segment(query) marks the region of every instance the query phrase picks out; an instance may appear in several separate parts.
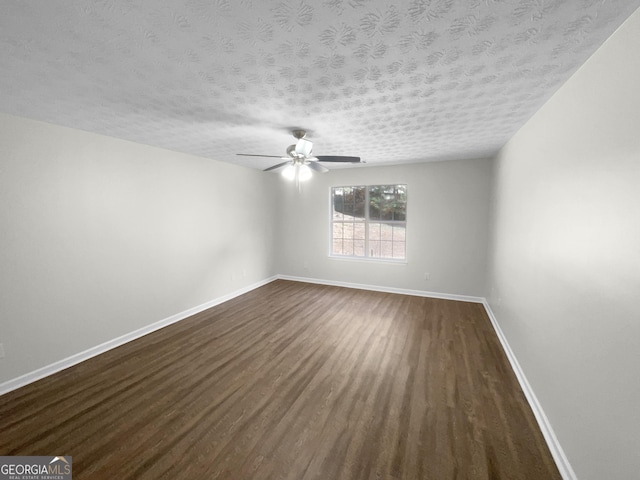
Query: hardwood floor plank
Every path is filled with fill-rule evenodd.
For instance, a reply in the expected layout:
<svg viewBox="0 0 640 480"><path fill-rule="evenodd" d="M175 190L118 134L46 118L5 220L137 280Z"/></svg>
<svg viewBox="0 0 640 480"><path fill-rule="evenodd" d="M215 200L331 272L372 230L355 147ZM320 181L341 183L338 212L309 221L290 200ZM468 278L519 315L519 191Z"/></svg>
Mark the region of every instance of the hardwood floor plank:
<svg viewBox="0 0 640 480"><path fill-rule="evenodd" d="M74 479L300 479L389 480L412 479L561 479L529 407L482 306L477 304L317 285L279 280L63 371L0 397L0 455L73 455Z"/></svg>

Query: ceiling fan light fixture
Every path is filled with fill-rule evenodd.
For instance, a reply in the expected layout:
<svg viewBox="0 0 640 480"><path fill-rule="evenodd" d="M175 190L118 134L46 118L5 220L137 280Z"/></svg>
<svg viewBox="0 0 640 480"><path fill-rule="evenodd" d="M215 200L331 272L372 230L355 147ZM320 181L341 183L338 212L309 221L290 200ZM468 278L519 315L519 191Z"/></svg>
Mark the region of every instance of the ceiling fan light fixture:
<svg viewBox="0 0 640 480"><path fill-rule="evenodd" d="M307 165L294 164L286 166L282 172L282 176L286 179L292 181L297 179L297 181L305 181L309 180L312 176L312 169Z"/></svg>
<svg viewBox="0 0 640 480"><path fill-rule="evenodd" d="M266 168L262 171L271 171L283 168L282 173L283 177L291 181L295 181L298 188L301 181L306 181L311 179L313 170L320 173L326 173L330 170L319 162L348 163L362 163L360 157L344 156L312 156L312 152L313 142L305 138L306 130L295 129L291 132L298 142L287 147L286 152L286 157L280 157L272 155L240 154L236 154L240 156L278 158L285 161Z"/></svg>
<svg viewBox="0 0 640 480"><path fill-rule="evenodd" d="M309 180L312 176L312 172L310 167L304 164L299 166L298 177L299 181L305 181Z"/></svg>
<svg viewBox="0 0 640 480"><path fill-rule="evenodd" d="M297 168L293 165L288 165L283 169L281 173L284 178L291 181L295 179L296 169Z"/></svg>

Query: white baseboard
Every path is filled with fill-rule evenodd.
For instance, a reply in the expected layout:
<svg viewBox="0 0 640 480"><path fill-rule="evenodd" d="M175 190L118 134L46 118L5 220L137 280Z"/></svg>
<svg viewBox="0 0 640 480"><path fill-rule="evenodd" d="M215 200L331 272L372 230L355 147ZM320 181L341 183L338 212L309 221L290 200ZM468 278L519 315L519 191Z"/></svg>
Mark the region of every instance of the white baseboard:
<svg viewBox="0 0 640 480"><path fill-rule="evenodd" d="M167 326L182 320L202 311L220 304L260 287L277 279L277 277L273 276L202 304L171 316L111 340L23 375L0 384L0 395L4 394L79 363Z"/></svg>
<svg viewBox="0 0 640 480"><path fill-rule="evenodd" d="M561 475L564 480L577 480L577 477L570 464L554 432L546 415L525 375L508 343L506 338L500 327L498 322L485 298L482 302L509 361L536 419L556 464Z"/></svg>
<svg viewBox="0 0 640 480"><path fill-rule="evenodd" d="M409 295L450 300L478 303L482 303L486 300L482 297L470 296L427 291L406 289L373 285L353 283L302 277L277 274L278 279L325 285L366 290Z"/></svg>

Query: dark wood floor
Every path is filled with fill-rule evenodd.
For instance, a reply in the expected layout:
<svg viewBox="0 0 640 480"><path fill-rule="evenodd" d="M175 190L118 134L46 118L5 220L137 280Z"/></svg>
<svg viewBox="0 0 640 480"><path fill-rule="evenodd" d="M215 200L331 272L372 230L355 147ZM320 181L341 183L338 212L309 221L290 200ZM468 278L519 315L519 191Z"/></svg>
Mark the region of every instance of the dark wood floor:
<svg viewBox="0 0 640 480"><path fill-rule="evenodd" d="M0 397L0 455L73 455L74 479L363 479L367 480L422 479L560 479L559 475L529 407L481 305L476 304L282 281L275 282L59 373Z"/></svg>

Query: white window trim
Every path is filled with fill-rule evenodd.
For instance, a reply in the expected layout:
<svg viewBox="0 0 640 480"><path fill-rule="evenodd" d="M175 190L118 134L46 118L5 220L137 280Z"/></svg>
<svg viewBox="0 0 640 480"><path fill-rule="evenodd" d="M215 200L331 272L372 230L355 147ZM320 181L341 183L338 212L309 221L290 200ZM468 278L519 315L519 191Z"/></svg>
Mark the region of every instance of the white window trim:
<svg viewBox="0 0 640 480"><path fill-rule="evenodd" d="M398 265L405 265L408 263L407 259L392 259L376 257L346 256L348 255L335 255L329 252L328 257L330 260L334 260L352 262L375 263L389 264Z"/></svg>

